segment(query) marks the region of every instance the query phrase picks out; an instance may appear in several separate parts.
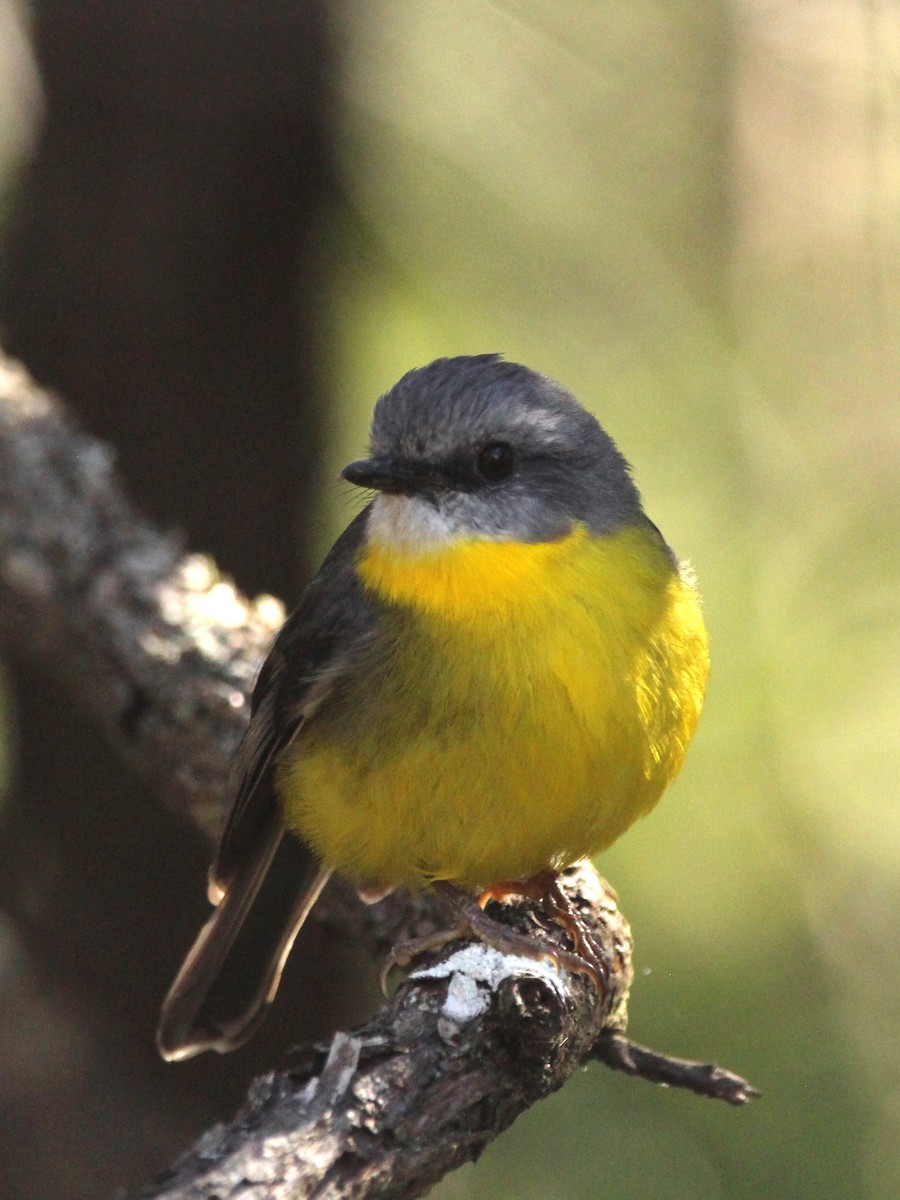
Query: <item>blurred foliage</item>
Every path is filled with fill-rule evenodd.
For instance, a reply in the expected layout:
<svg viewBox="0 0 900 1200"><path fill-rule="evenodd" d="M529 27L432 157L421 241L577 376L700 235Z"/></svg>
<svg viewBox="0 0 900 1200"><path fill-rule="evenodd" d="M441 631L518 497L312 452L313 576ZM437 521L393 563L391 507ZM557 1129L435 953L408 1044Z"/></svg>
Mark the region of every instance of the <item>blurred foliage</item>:
<svg viewBox="0 0 900 1200"><path fill-rule="evenodd" d="M362 448L372 400L405 370L438 355L500 350L562 380L599 416L632 461L650 513L700 576L713 643L713 677L704 718L683 775L654 815L630 832L599 864L616 885L636 931L638 976L632 1000L632 1035L672 1051L726 1062L763 1087L765 1099L740 1113L589 1070L436 1191L444 1200L487 1197L896 1197L900 1184L897 1154L900 1082L898 939L892 929L900 898L897 780L900 700L898 405L900 314L900 22L892 6L522 2L453 4L393 0L355 9L346 27L344 176L352 213L337 231L335 394L340 398L331 472ZM334 490L326 544L357 501Z"/></svg>
<svg viewBox="0 0 900 1200"><path fill-rule="evenodd" d="M631 460L649 512L700 577L712 637L713 677L704 718L683 775L656 812L602 858L636 930L638 974L631 1007L633 1037L678 1054L715 1059L747 1075L766 1096L741 1112L589 1069L434 1192L444 1200L590 1198L894 1198L900 1190L900 953L895 925L900 899L900 807L897 792L900 703L900 494L897 383L900 373L900 15L890 3L793 5L645 0L554 4L547 0L377 0L339 10L345 58L341 86L345 207L329 231L336 273L329 305L335 423L327 479L363 448L372 401L407 369L439 355L497 350L557 377L594 410ZM320 539L323 550L359 502L345 486L325 486Z"/></svg>

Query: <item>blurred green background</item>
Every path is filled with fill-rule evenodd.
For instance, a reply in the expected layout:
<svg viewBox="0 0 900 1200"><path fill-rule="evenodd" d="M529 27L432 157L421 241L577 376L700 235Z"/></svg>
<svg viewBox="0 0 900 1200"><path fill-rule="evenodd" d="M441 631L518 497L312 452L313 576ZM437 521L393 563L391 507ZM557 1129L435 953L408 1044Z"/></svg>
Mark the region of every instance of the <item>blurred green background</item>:
<svg viewBox="0 0 900 1200"><path fill-rule="evenodd" d="M329 402L316 534L320 553L346 521L354 503L333 481L340 465L363 450L372 401L407 369L440 355L498 350L564 382L595 412L631 461L649 513L699 574L711 636L713 669L706 709L683 774L651 818L637 825L598 865L616 887L637 939L630 1033L656 1048L733 1067L765 1092L742 1112L589 1068L433 1193L445 1200L495 1198L892 1199L900 1194L900 805L898 799L900 707L900 11L893 3L717 3L382 0L332 10L337 42L333 95L337 190L318 232L326 273L317 345ZM0 128L10 195L34 125L20 70L3 73L5 127ZM4 53L23 66L19 27L7 13Z"/></svg>

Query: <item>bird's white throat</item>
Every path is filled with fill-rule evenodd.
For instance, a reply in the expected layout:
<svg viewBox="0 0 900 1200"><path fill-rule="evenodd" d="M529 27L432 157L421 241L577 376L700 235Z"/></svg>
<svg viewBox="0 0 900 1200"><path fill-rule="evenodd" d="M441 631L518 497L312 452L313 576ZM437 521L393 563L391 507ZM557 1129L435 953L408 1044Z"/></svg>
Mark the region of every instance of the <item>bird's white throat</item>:
<svg viewBox="0 0 900 1200"><path fill-rule="evenodd" d="M458 538L463 531L459 525L428 501L418 496L379 494L373 502L368 521L367 533L369 540L385 545L390 545L406 551L420 552L437 549Z"/></svg>

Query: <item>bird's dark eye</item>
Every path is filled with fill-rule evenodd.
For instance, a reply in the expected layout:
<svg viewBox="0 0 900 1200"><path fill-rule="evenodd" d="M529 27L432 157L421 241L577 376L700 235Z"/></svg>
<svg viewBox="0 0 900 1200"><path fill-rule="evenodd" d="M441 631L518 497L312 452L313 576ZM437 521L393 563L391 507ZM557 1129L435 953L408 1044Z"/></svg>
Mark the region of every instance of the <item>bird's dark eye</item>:
<svg viewBox="0 0 900 1200"><path fill-rule="evenodd" d="M478 454L476 462L476 468L479 474L487 481L492 483L499 482L509 477L513 472L515 465L515 456L512 446L504 442L493 442L485 445Z"/></svg>

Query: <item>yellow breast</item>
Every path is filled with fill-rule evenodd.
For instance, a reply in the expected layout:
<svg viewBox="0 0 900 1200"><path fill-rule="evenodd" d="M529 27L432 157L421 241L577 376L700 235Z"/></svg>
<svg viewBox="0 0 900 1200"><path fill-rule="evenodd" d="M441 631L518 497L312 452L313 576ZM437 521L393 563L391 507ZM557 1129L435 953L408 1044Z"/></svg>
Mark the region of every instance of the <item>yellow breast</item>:
<svg viewBox="0 0 900 1200"><path fill-rule="evenodd" d="M356 666L340 704L326 706L280 765L279 782L288 821L325 861L360 883L399 883L444 878L472 887L556 867L604 848L654 803L679 768L699 715L708 668L706 636L697 593L676 569L653 530L635 526L602 538L577 525L570 535L552 543L524 544L471 540L424 552L368 543L356 569L382 611L377 648Z"/></svg>

